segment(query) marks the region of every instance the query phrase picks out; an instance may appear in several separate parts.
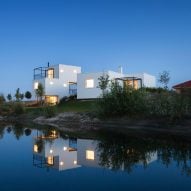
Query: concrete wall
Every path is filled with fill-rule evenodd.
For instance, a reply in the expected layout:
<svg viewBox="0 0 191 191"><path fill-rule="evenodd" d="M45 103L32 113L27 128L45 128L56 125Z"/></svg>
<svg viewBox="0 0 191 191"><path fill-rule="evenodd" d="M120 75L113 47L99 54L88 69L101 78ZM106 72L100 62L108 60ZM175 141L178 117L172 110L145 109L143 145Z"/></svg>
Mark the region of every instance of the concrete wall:
<svg viewBox="0 0 191 191"><path fill-rule="evenodd" d="M156 80L155 76L149 75L151 74L143 73L140 73L136 74L128 74L124 76L130 77L134 77L141 78L142 79L143 87L156 87Z"/></svg>
<svg viewBox="0 0 191 191"><path fill-rule="evenodd" d="M54 78L52 79L47 78L35 80L34 79L33 84L36 82L42 83L45 89L45 95L51 96L58 96L59 98L60 99L65 96L69 96L69 82L77 82L77 74L80 73L81 73L81 67L68 65L58 64L60 65L50 66L50 68L54 68Z"/></svg>
<svg viewBox="0 0 191 191"><path fill-rule="evenodd" d="M50 142L46 140L44 140L44 142L43 149L41 153L35 153L33 150L33 154L44 157L45 158L50 157L54 157L54 162L53 166L50 167L62 171L60 170L64 170L76 168L80 167L77 163L77 151L69 151L70 146L69 143L69 139L65 139L57 138L59 139L54 139ZM34 145L36 140L37 139L34 139L33 144Z"/></svg>
<svg viewBox="0 0 191 191"><path fill-rule="evenodd" d="M106 75L107 73L109 76L109 80L114 80L116 78L123 77L123 74L111 71L106 71L108 72L88 73L82 73L77 75L77 99L88 99L95 98L99 97L102 93L102 92L99 87L98 89L99 82L98 78L104 74ZM89 79L93 79L94 81L94 87L92 88L87 88L86 85L86 80L88 80Z"/></svg>
<svg viewBox="0 0 191 191"><path fill-rule="evenodd" d="M100 162L99 158L99 154L97 153L99 153L97 149L98 145L98 141L92 140L82 139L78 139L77 142L77 162L78 160L77 164L82 166L91 167L100 167L99 162ZM87 150L95 152L94 153L94 158L93 160L89 159L87 159L86 155L86 151L89 151Z"/></svg>

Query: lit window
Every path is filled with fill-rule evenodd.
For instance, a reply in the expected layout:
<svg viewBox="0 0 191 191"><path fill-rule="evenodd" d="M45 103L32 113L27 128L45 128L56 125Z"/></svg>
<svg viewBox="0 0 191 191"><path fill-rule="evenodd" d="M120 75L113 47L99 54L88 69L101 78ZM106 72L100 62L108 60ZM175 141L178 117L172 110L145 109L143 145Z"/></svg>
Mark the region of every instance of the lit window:
<svg viewBox="0 0 191 191"><path fill-rule="evenodd" d="M62 69L59 71L62 73L65 71Z"/></svg>
<svg viewBox="0 0 191 191"><path fill-rule="evenodd" d="M52 132L51 130L52 135L51 133L51 137L56 138L57 137L56 132L54 129Z"/></svg>
<svg viewBox="0 0 191 191"><path fill-rule="evenodd" d="M94 88L94 80L92 79L88 79L87 78L85 87L88 88Z"/></svg>
<svg viewBox="0 0 191 191"><path fill-rule="evenodd" d="M64 83L63 86L66 87L67 87L67 84Z"/></svg>
<svg viewBox="0 0 191 191"><path fill-rule="evenodd" d="M48 69L47 73L47 77L50 79L54 78L54 69Z"/></svg>
<svg viewBox="0 0 191 191"><path fill-rule="evenodd" d="M35 82L34 84L34 88L35 90L38 89L38 82Z"/></svg>
<svg viewBox="0 0 191 191"><path fill-rule="evenodd" d="M47 159L47 164L52 165L54 164L53 156L48 156Z"/></svg>
<svg viewBox="0 0 191 191"><path fill-rule="evenodd" d="M55 84L51 81L50 84L51 85Z"/></svg>
<svg viewBox="0 0 191 191"><path fill-rule="evenodd" d="M35 144L33 148L34 152L36 152L37 154L38 150L38 146Z"/></svg>
<svg viewBox="0 0 191 191"><path fill-rule="evenodd" d="M94 160L94 151L88 150L86 150L86 159L89 160Z"/></svg>
<svg viewBox="0 0 191 191"><path fill-rule="evenodd" d="M66 151L67 149L67 147L63 147L63 150Z"/></svg>
<svg viewBox="0 0 191 191"><path fill-rule="evenodd" d="M45 99L46 103L49 103L54 105L55 104L58 102L58 97L56 96L46 96Z"/></svg>
<svg viewBox="0 0 191 191"><path fill-rule="evenodd" d="M73 70L74 73L77 73L77 70Z"/></svg>

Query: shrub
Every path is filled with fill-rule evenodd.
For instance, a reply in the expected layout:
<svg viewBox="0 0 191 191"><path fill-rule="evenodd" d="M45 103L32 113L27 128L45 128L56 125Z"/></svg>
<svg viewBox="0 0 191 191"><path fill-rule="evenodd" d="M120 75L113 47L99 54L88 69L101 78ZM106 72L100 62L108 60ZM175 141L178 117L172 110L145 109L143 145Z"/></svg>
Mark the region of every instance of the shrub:
<svg viewBox="0 0 191 191"><path fill-rule="evenodd" d="M43 115L47 118L54 117L56 114L56 108L53 106L52 106L46 105L48 106L44 106L43 109Z"/></svg>
<svg viewBox="0 0 191 191"><path fill-rule="evenodd" d="M118 83L112 83L111 88L110 86L110 91L104 94L103 95L98 101L98 114L101 116L123 116L142 115L143 112L144 114L147 107L145 101L146 99L147 101L147 94L144 90L138 89L140 90L136 90L128 86L121 87Z"/></svg>
<svg viewBox="0 0 191 191"><path fill-rule="evenodd" d="M128 86L121 87L118 83L113 83L110 88L110 91L106 93L99 99L97 103L97 111L98 115L102 117L123 116L142 116L162 118L169 120L170 122L182 119L186 116L191 116L191 97L189 92L178 94L172 91L158 89L155 92L156 88L151 94L148 90L144 88L136 90Z"/></svg>
<svg viewBox="0 0 191 191"><path fill-rule="evenodd" d="M14 114L19 115L25 113L25 109L23 104L19 102L15 103L14 102L13 108L13 112Z"/></svg>
<svg viewBox="0 0 191 191"><path fill-rule="evenodd" d="M0 108L0 115L7 115L11 113L11 108L9 104L2 104Z"/></svg>
<svg viewBox="0 0 191 191"><path fill-rule="evenodd" d="M5 103L6 99L5 101L5 98L3 94L0 94L0 105L4 103Z"/></svg>

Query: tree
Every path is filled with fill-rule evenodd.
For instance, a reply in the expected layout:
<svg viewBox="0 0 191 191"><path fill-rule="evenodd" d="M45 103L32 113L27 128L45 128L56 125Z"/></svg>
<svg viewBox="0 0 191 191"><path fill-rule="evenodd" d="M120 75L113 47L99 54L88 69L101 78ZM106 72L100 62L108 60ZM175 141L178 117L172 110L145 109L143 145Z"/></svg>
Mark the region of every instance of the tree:
<svg viewBox="0 0 191 191"><path fill-rule="evenodd" d="M24 94L20 94L20 99L23 100L24 98Z"/></svg>
<svg viewBox="0 0 191 191"><path fill-rule="evenodd" d="M26 91L25 94L25 98L27 99L31 99L32 95L30 91Z"/></svg>
<svg viewBox="0 0 191 191"><path fill-rule="evenodd" d="M44 88L42 84L40 83L39 82L38 87L35 91L35 93L37 97L37 101L38 103L38 98L40 98L40 102L42 105L42 101L44 94Z"/></svg>
<svg viewBox="0 0 191 191"><path fill-rule="evenodd" d="M9 94L8 93L7 98L9 102L12 101L12 96L13 95Z"/></svg>
<svg viewBox="0 0 191 191"><path fill-rule="evenodd" d="M0 104L2 104L6 101L4 95L2 94L0 94Z"/></svg>
<svg viewBox="0 0 191 191"><path fill-rule="evenodd" d="M168 71L163 71L163 72L159 74L159 80L158 78L159 83L161 83L164 87L164 89L168 89L168 84L170 80L170 75Z"/></svg>
<svg viewBox="0 0 191 191"><path fill-rule="evenodd" d="M21 97L20 89L18 87L15 94L16 101L20 101Z"/></svg>
<svg viewBox="0 0 191 191"><path fill-rule="evenodd" d="M99 82L98 83L98 89L99 87L102 91L102 94L104 94L106 89L107 89L107 88L109 81L109 75L108 74L104 74L98 78Z"/></svg>

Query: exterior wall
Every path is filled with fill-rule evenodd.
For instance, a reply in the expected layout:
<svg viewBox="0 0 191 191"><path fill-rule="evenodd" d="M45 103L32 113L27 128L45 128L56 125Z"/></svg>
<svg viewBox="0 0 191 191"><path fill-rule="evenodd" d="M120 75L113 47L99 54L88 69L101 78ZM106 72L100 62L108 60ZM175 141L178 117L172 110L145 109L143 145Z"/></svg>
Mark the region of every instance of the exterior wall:
<svg viewBox="0 0 191 191"><path fill-rule="evenodd" d="M58 65L48 67L50 68L54 68L54 78L52 79L46 78L35 80L34 79L33 84L36 82L42 83L43 86L45 90L45 95L52 96L58 96L59 100L60 99L65 96L69 96L69 82L76 82L77 84L77 74L80 73L81 73L81 67L74 66L68 65L64 65L60 64Z"/></svg>
<svg viewBox="0 0 191 191"><path fill-rule="evenodd" d="M44 140L43 151L42 149L41 153L37 153L33 151L33 154L44 157L45 158L49 157L53 157L54 158L54 162L53 166L50 167L53 168L54 168L60 171L63 170L71 169L80 167L77 163L77 152L76 150L72 151L69 151L70 146L69 141L69 139L62 139L58 138L60 139L53 139L51 143L48 141ZM33 145L35 144L35 140L34 138Z"/></svg>
<svg viewBox="0 0 191 191"><path fill-rule="evenodd" d="M144 73L141 73L137 74L128 74L125 76L130 77L134 77L141 78L142 79L143 87L156 87L156 80L155 76L149 75L151 74Z"/></svg>
<svg viewBox="0 0 191 191"><path fill-rule="evenodd" d="M54 79L46 78L35 80L34 79L33 84L36 82L40 83L44 86L45 90L45 95L50 96L58 96L58 100L65 96L69 96L69 82L73 82L77 83L77 99L89 99L98 98L102 93L102 92L98 86L98 82L99 82L98 78L104 74L103 73L103 72L91 73L81 73L81 67L66 65L58 64L60 65L51 66L48 68L54 68ZM156 80L154 76L145 73L133 74L123 74L119 72L108 71L104 73L109 75L109 80L113 80L116 78L130 77L134 77L141 78L144 87L156 87ZM88 80L89 79L93 79L94 81L94 86L90 88L86 88L86 80Z"/></svg>
<svg viewBox="0 0 191 191"><path fill-rule="evenodd" d="M82 73L77 75L77 99L87 99L96 98L100 96L102 92L98 86L99 85L98 82L99 82L98 78L103 75L103 72L99 72L97 73L86 73L88 74ZM108 74L109 76L109 80L114 80L116 78L123 77L123 74L111 71L106 71L108 72L104 72L104 74ZM94 87L92 88L86 88L86 80L89 79L93 79L94 81Z"/></svg>
<svg viewBox="0 0 191 191"><path fill-rule="evenodd" d="M100 161L99 156L97 149L98 141L92 140L82 139L78 139L77 142L77 160L78 160L77 164L82 166L91 167L102 167L99 164ZM94 159L87 159L86 152L87 151L89 151L87 150L95 152L94 153Z"/></svg>

